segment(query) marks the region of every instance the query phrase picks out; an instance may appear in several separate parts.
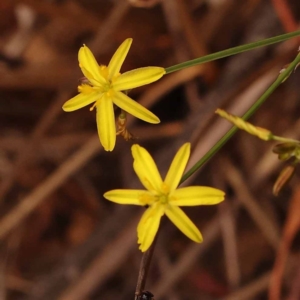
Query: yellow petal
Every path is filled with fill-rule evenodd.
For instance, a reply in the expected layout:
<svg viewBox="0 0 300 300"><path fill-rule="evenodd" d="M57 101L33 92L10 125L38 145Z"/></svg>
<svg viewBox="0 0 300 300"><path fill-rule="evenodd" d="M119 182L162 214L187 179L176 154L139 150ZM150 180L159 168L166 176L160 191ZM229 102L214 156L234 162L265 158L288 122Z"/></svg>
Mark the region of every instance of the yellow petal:
<svg viewBox="0 0 300 300"><path fill-rule="evenodd" d="M185 143L178 151L175 156L172 162L168 172L164 181L165 184L169 187L169 191L171 192L176 189L179 183L185 169L190 153L190 143Z"/></svg>
<svg viewBox="0 0 300 300"><path fill-rule="evenodd" d="M114 90L119 91L127 90L145 85L153 82L156 81L162 77L165 73L165 69L160 67L145 67L143 68L135 69L124 73L119 76L113 84L113 86Z"/></svg>
<svg viewBox="0 0 300 300"><path fill-rule="evenodd" d="M150 194L151 197L151 193L144 190L134 190L118 189L116 190L112 190L105 193L104 196L106 199L119 204L124 204L139 205L143 206L147 204L149 203L144 203L141 201L144 197L145 199L145 194Z"/></svg>
<svg viewBox="0 0 300 300"><path fill-rule="evenodd" d="M159 118L147 109L123 93L121 92L115 92L113 97L112 100L114 104L121 108L121 109L138 118L149 123L156 124L160 122Z"/></svg>
<svg viewBox="0 0 300 300"><path fill-rule="evenodd" d="M100 140L101 143L106 151L112 151L114 148L116 140L116 132L113 105L112 101L107 97L104 95L98 102L96 106L97 111L97 115L96 117L98 132Z"/></svg>
<svg viewBox="0 0 300 300"><path fill-rule="evenodd" d="M79 94L64 103L63 107L62 107L64 111L68 112L76 110L88 105L96 101L97 100L101 97L101 93L100 95L99 92L93 91L95 92L87 93L89 94L81 93Z"/></svg>
<svg viewBox="0 0 300 300"><path fill-rule="evenodd" d="M85 94L89 94L96 91L91 85L87 84L84 83L84 84L79 85L78 88L78 92ZM98 92L100 93L102 92L99 92L99 89Z"/></svg>
<svg viewBox="0 0 300 300"><path fill-rule="evenodd" d="M212 205L217 204L224 200L225 193L221 190L210 187L200 186L192 186L178 189L173 192L169 197L169 201L172 205L181 206L187 206L208 205Z"/></svg>
<svg viewBox="0 0 300 300"><path fill-rule="evenodd" d="M144 214L143 215L139 223L137 228L138 238L138 244L141 244L140 245L139 249L143 252L145 252L151 245L159 228L160 220L164 213L164 207L161 205L157 204L148 208Z"/></svg>
<svg viewBox="0 0 300 300"><path fill-rule="evenodd" d="M202 242L203 240L201 233L195 225L179 207L169 205L169 207L164 211L167 216L174 224L179 230L192 240L198 243Z"/></svg>
<svg viewBox="0 0 300 300"><path fill-rule="evenodd" d="M128 38L122 43L114 54L109 63L108 67L109 75L109 79L111 79L119 73L122 65L126 57L132 43L132 39L130 38Z"/></svg>
<svg viewBox="0 0 300 300"><path fill-rule="evenodd" d="M162 180L156 165L150 154L149 154L145 148L138 146L140 145L134 144L131 149L134 160L133 166L135 171L141 182L147 190L151 191L155 193L161 193Z"/></svg>
<svg viewBox="0 0 300 300"><path fill-rule="evenodd" d="M99 66L94 56L91 51L88 47L84 45L84 46L80 48L78 55L79 64L81 69L83 73L87 78L89 80L93 83L93 79L94 79L100 83L104 84L106 81L99 71Z"/></svg>

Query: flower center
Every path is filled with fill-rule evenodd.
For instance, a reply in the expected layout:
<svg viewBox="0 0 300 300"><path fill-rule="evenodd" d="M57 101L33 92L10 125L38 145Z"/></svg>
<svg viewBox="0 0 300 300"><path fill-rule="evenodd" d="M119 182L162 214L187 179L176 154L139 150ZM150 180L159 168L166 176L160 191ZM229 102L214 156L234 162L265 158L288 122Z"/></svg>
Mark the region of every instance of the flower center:
<svg viewBox="0 0 300 300"><path fill-rule="evenodd" d="M162 204L167 204L168 202L168 195L163 194L159 196L159 200L161 203Z"/></svg>

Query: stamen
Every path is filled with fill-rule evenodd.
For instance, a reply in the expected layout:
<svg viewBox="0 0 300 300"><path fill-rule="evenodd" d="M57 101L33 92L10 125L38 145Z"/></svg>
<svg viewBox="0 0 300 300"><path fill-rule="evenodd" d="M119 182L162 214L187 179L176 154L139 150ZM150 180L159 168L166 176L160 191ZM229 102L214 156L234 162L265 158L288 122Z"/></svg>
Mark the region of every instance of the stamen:
<svg viewBox="0 0 300 300"><path fill-rule="evenodd" d="M95 107L97 103L97 100L90 109L91 112Z"/></svg>
<svg viewBox="0 0 300 300"><path fill-rule="evenodd" d="M168 194L170 190L168 185L167 184L163 182L161 185L161 189L164 194Z"/></svg>
<svg viewBox="0 0 300 300"><path fill-rule="evenodd" d="M152 198L154 197L148 194L144 193L145 194L141 194L139 197L139 200L142 205L148 205L152 203L153 203L154 199Z"/></svg>

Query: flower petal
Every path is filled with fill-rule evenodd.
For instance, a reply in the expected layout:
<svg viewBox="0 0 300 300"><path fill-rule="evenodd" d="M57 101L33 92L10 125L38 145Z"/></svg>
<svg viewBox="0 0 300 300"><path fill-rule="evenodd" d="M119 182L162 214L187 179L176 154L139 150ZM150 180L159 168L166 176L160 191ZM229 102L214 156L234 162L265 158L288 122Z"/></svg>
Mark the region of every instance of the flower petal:
<svg viewBox="0 0 300 300"><path fill-rule="evenodd" d="M96 91L86 94L84 93L81 93L79 94L69 100L64 103L63 107L62 107L64 111L68 112L72 111L77 110L94 102L100 98L102 96Z"/></svg>
<svg viewBox="0 0 300 300"><path fill-rule="evenodd" d="M179 230L192 240L200 244L203 240L201 233L195 225L179 207L169 205L169 207L164 211L167 216L174 224Z"/></svg>
<svg viewBox="0 0 300 300"><path fill-rule="evenodd" d="M78 55L79 64L81 69L83 73L92 83L93 79L94 79L100 83L104 84L106 81L99 71L99 66L93 54L89 48L85 45L84 46L80 48Z"/></svg>
<svg viewBox="0 0 300 300"><path fill-rule="evenodd" d="M127 90L148 84L158 80L159 79L165 74L165 69L160 67L143 67L145 68L140 68L129 71L122 74L117 78L113 84L113 86L114 90L119 91Z"/></svg>
<svg viewBox="0 0 300 300"><path fill-rule="evenodd" d="M100 140L101 143L106 151L112 151L114 148L116 140L116 135L115 120L114 115L113 104L110 98L104 95L97 103L96 105L97 113L96 117L98 132Z"/></svg>
<svg viewBox="0 0 300 300"><path fill-rule="evenodd" d="M200 186L193 186L189 187L186 187L175 190L169 197L169 200L172 205L181 206L187 206L208 205L212 205L217 204L224 200L225 193L218 189L210 187Z"/></svg>
<svg viewBox="0 0 300 300"><path fill-rule="evenodd" d="M159 228L160 220L164 213L164 206L160 205L159 203L148 208L143 215L139 223L137 228L138 238L138 244L141 244L140 245L139 249L143 252L145 252L151 245Z"/></svg>
<svg viewBox="0 0 300 300"><path fill-rule="evenodd" d="M160 122L159 118L147 109L123 93L121 92L115 92L113 97L112 100L114 104L121 108L121 109L138 118L149 123L156 124Z"/></svg>
<svg viewBox="0 0 300 300"><path fill-rule="evenodd" d="M121 44L114 54L109 63L108 67L109 75L109 79L111 79L119 73L122 65L126 57L132 43L132 38L128 38Z"/></svg>
<svg viewBox="0 0 300 300"><path fill-rule="evenodd" d="M112 190L105 193L104 196L106 199L119 204L125 204L138 205L143 206L149 204L141 201L143 200L141 199L146 198L145 196L151 196L150 192L143 190L133 190L119 189L115 189L117 190Z"/></svg>
<svg viewBox="0 0 300 300"><path fill-rule="evenodd" d="M175 156L172 162L168 172L164 181L164 182L169 188L170 192L174 191L177 187L179 183L184 171L186 167L187 162L189 158L190 152L190 143L185 143L178 151Z"/></svg>
<svg viewBox="0 0 300 300"><path fill-rule="evenodd" d="M151 191L155 193L160 193L162 184L162 180L156 165L153 159L146 149L136 144L134 144L131 149L134 160L133 166L135 171L141 182L147 190Z"/></svg>

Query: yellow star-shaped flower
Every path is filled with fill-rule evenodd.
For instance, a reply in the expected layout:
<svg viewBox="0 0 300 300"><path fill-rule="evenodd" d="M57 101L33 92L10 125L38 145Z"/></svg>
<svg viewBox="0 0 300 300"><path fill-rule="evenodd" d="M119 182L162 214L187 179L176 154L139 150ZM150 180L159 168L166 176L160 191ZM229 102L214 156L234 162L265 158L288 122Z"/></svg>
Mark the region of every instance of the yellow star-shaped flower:
<svg viewBox="0 0 300 300"><path fill-rule="evenodd" d="M119 47L109 62L108 66L99 65L89 48L85 45L80 48L78 56L79 61L79 65L86 79L78 88L79 94L66 102L63 106L63 110L68 112L76 110L95 102L91 110L95 107L97 111L96 118L100 141L106 151L113 151L116 139L116 130L113 104L125 111L144 121L155 124L160 122L158 117L122 92L134 88L151 83L161 78L165 73L165 69L160 67L146 67L136 69L120 74L120 70L132 43L132 39L126 39Z"/></svg>
<svg viewBox="0 0 300 300"><path fill-rule="evenodd" d="M164 181L162 179L159 173L156 165L150 154L142 147L136 144L132 146L132 153L134 160L133 166L136 173L146 190L113 190L105 193L104 197L109 200L121 204L130 204L144 206L148 206L139 223L137 228L138 238L138 243L142 252L146 251L151 246L159 227L161 217L165 214L184 234L192 240L199 243L203 240L202 235L195 225L178 206L185 206L208 205L217 204L224 200L224 192L215 188L200 186L194 186L181 188L177 188L186 166L190 153L190 143L185 143L178 151L174 158Z"/></svg>

